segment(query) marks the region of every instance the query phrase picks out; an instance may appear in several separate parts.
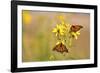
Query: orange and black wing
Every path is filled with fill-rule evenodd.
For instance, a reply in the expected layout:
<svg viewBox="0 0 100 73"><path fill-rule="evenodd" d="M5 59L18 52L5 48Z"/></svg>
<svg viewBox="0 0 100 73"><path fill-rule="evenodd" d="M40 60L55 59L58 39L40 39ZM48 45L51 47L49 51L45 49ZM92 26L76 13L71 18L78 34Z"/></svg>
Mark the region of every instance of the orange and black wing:
<svg viewBox="0 0 100 73"><path fill-rule="evenodd" d="M61 53L65 52L68 53L68 48L67 50L66 46L61 43L57 45L53 48L53 51L56 51Z"/></svg>
<svg viewBox="0 0 100 73"><path fill-rule="evenodd" d="M73 32L77 32L78 31L82 28L84 27L80 25L72 25L71 28L72 33Z"/></svg>

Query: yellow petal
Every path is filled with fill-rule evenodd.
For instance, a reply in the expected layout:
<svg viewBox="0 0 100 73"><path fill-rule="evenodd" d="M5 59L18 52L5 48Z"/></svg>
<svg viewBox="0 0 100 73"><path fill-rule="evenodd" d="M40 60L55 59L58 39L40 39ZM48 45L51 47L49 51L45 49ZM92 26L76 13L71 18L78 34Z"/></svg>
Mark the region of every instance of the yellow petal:
<svg viewBox="0 0 100 73"><path fill-rule="evenodd" d="M56 36L58 36L58 33L56 33Z"/></svg>
<svg viewBox="0 0 100 73"><path fill-rule="evenodd" d="M57 25L56 27L59 29L60 28L58 24Z"/></svg>
<svg viewBox="0 0 100 73"><path fill-rule="evenodd" d="M48 58L51 60L55 59L54 58L54 56L52 55Z"/></svg>
<svg viewBox="0 0 100 73"><path fill-rule="evenodd" d="M64 44L64 40L60 41L63 43L61 44Z"/></svg>
<svg viewBox="0 0 100 73"><path fill-rule="evenodd" d="M61 42L57 42L56 45L57 45Z"/></svg>
<svg viewBox="0 0 100 73"><path fill-rule="evenodd" d="M78 38L76 34L75 37L76 41Z"/></svg>
<svg viewBox="0 0 100 73"><path fill-rule="evenodd" d="M51 31L53 32L57 32L57 29L55 28Z"/></svg>
<svg viewBox="0 0 100 73"><path fill-rule="evenodd" d="M74 32L72 32L72 34L76 40L78 38L76 33Z"/></svg>
<svg viewBox="0 0 100 73"><path fill-rule="evenodd" d="M64 35L64 32L60 32L60 35Z"/></svg>
<svg viewBox="0 0 100 73"><path fill-rule="evenodd" d="M79 35L80 35L80 31L77 31L76 34Z"/></svg>

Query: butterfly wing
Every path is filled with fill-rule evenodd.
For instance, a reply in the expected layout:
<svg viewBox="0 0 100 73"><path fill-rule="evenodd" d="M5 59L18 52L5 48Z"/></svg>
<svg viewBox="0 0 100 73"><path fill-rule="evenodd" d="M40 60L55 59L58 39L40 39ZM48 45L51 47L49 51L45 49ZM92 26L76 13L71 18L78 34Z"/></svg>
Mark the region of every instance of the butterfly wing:
<svg viewBox="0 0 100 73"><path fill-rule="evenodd" d="M72 33L73 32L77 32L78 31L82 28L84 27L80 25L72 25L71 28Z"/></svg>
<svg viewBox="0 0 100 73"><path fill-rule="evenodd" d="M68 48L67 50L66 46L61 43L57 45L53 48L53 51L56 51L61 53L65 52L68 53Z"/></svg>

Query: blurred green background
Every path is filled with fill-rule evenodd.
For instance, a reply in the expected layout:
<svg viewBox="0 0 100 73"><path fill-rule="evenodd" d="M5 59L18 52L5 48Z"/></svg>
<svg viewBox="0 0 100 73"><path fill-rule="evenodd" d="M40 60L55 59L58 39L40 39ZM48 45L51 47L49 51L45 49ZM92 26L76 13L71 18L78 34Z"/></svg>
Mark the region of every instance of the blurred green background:
<svg viewBox="0 0 100 73"><path fill-rule="evenodd" d="M74 60L85 59L89 59L90 57L90 14L86 13L77 13L65 12L67 13L59 12L49 12L35 11L31 11L23 10L22 13L22 21L23 19L22 28L22 45L23 43L22 48L22 62L27 62L42 61L46 61L63 60ZM59 15L64 16L65 20L66 23L73 24L78 24L83 26L82 31L81 29L81 34L78 38L77 40L73 40L73 43L72 47L67 47L69 51L69 53L66 53L62 54L58 52L54 51L51 50L55 47L57 41L56 37L54 33L52 33L53 28L58 24L60 23L60 21L58 17Z"/></svg>

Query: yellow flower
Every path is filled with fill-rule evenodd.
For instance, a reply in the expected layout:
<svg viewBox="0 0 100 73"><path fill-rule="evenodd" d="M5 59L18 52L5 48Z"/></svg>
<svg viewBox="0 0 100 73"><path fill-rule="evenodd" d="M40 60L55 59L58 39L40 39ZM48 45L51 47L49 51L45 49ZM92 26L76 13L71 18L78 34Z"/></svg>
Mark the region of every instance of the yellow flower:
<svg viewBox="0 0 100 73"><path fill-rule="evenodd" d="M80 31L76 31L78 32L71 32L71 35L76 39L78 39L79 34L80 36Z"/></svg>
<svg viewBox="0 0 100 73"><path fill-rule="evenodd" d="M23 17L23 23L27 25L31 24L32 20L32 15L27 11L23 11L23 15L22 13Z"/></svg>
<svg viewBox="0 0 100 73"><path fill-rule="evenodd" d="M61 43L64 44L64 40L60 41L59 41L55 44L57 45Z"/></svg>
<svg viewBox="0 0 100 73"><path fill-rule="evenodd" d="M54 56L52 55L50 55L49 59L52 60L54 60Z"/></svg>
<svg viewBox="0 0 100 73"><path fill-rule="evenodd" d="M59 15L61 16L58 16L60 20L64 20L64 16L63 15Z"/></svg>
<svg viewBox="0 0 100 73"><path fill-rule="evenodd" d="M66 31L69 32L70 30L71 24L64 24L65 28L66 26Z"/></svg>
<svg viewBox="0 0 100 73"><path fill-rule="evenodd" d="M60 15L59 18L61 22L61 24L65 24L65 20L64 16Z"/></svg>
<svg viewBox="0 0 100 73"><path fill-rule="evenodd" d="M56 28L54 28L52 32L56 33L56 37L58 35L64 35L65 33L66 26L65 28L63 25L59 24L57 24Z"/></svg>
<svg viewBox="0 0 100 73"><path fill-rule="evenodd" d="M57 42L56 45L57 45L61 42Z"/></svg>

